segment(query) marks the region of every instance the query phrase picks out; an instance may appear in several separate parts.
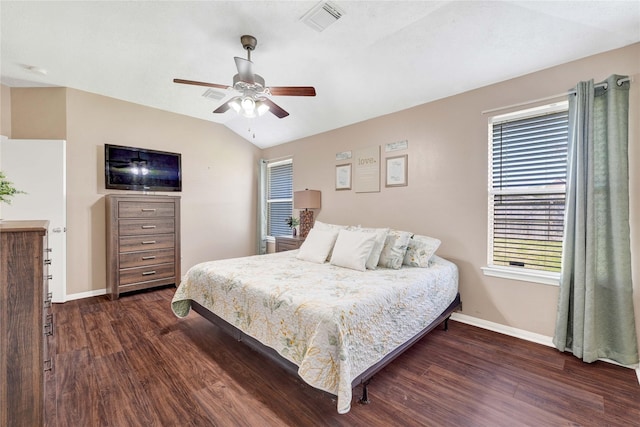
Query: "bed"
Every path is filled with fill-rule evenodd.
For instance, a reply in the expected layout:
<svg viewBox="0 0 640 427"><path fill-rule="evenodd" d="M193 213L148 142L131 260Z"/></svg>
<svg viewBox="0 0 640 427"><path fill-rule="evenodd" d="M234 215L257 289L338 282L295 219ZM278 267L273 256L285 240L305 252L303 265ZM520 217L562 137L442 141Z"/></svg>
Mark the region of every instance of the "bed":
<svg viewBox="0 0 640 427"><path fill-rule="evenodd" d="M192 309L296 374L309 385L337 396L337 411L344 414L350 410L353 388L363 383L363 400L367 399L366 384L373 375L432 329L446 321L449 315L460 306L457 266L434 254L430 259L428 268L403 266L397 269L389 268L361 271L329 264L309 262L298 258L298 250L201 263L190 269L177 289L171 307L178 317L184 317Z"/></svg>

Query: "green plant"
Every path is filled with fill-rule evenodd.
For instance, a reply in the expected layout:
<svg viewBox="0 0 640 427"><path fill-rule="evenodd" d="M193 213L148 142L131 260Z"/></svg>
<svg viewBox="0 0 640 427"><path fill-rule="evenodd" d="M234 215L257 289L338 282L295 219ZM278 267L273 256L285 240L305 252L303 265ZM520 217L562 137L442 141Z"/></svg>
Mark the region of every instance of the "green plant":
<svg viewBox="0 0 640 427"><path fill-rule="evenodd" d="M299 225L299 219L291 216L286 219L286 224L291 228L293 228Z"/></svg>
<svg viewBox="0 0 640 427"><path fill-rule="evenodd" d="M12 182L8 181L4 172L0 171L0 202L4 202L11 205L11 198L17 194L27 194L23 191L17 190L14 186Z"/></svg>

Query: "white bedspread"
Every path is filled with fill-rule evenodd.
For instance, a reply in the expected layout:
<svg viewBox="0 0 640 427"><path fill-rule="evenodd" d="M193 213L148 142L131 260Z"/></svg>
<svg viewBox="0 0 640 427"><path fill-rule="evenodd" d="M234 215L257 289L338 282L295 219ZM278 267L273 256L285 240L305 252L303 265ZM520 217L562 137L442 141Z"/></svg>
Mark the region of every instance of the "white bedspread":
<svg viewBox="0 0 640 427"><path fill-rule="evenodd" d="M406 267L396 270L382 268L362 272L326 264L317 264L296 259L297 250L279 253L201 263L190 269L174 295L171 308L178 317L185 317L190 309L190 299L197 302L231 324L268 346L299 367L298 373L302 379L312 386L336 395L338 413L347 413L350 409L352 394L352 380L436 319L455 298L458 288L458 271L456 265L435 255L429 268Z"/></svg>

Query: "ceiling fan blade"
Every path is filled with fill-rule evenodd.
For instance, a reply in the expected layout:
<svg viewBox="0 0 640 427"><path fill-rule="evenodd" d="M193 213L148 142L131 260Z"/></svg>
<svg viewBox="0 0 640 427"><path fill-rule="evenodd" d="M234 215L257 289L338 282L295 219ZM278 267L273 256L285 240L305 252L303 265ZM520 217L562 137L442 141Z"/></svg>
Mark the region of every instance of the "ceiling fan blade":
<svg viewBox="0 0 640 427"><path fill-rule="evenodd" d="M230 109L230 105L229 102L226 102L213 111L213 113L224 113Z"/></svg>
<svg viewBox="0 0 640 427"><path fill-rule="evenodd" d="M263 98L262 100L265 104L269 106L269 111L279 118L283 118L289 115L289 113L287 112L272 101L271 100L267 98Z"/></svg>
<svg viewBox="0 0 640 427"><path fill-rule="evenodd" d="M241 81L252 84L254 83L254 75L252 71L252 61L242 58L238 57L234 57L239 76Z"/></svg>
<svg viewBox="0 0 640 427"><path fill-rule="evenodd" d="M316 96L316 92L314 87L307 86L295 87L289 87L286 86L282 87L269 87L269 92L274 96Z"/></svg>
<svg viewBox="0 0 640 427"><path fill-rule="evenodd" d="M202 82L189 80L179 79L173 79L173 82L176 83L193 85L210 87L224 89L228 89L231 88L227 85L223 85L212 83Z"/></svg>

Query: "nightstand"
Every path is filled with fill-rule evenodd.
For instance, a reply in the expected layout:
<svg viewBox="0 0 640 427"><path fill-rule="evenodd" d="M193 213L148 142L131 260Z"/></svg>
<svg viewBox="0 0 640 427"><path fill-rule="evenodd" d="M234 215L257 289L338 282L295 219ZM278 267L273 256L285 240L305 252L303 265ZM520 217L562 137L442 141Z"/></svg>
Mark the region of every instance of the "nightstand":
<svg viewBox="0 0 640 427"><path fill-rule="evenodd" d="M275 251L278 252L293 250L297 249L301 246L305 239L301 237L297 236L275 236Z"/></svg>

